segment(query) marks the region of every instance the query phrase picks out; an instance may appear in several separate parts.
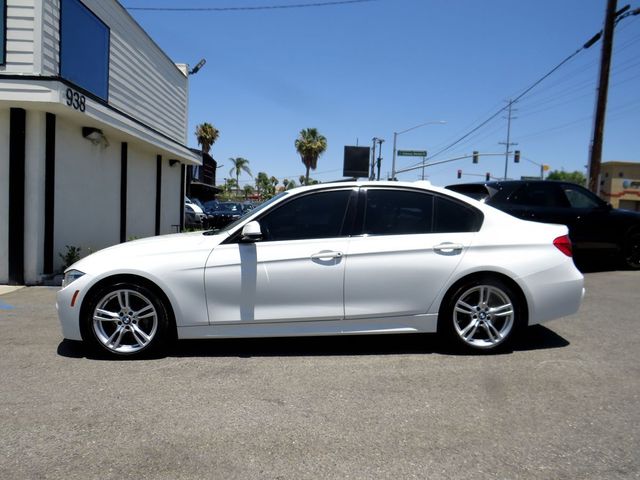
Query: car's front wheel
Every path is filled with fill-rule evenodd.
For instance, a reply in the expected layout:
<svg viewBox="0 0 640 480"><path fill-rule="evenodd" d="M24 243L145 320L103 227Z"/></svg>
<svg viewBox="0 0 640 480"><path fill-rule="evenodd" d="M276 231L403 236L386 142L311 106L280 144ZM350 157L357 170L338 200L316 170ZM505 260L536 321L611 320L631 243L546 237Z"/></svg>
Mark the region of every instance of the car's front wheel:
<svg viewBox="0 0 640 480"><path fill-rule="evenodd" d="M522 316L522 306L518 296L512 288L500 280L491 278L470 280L457 287L448 298L440 315L439 330L467 351L486 352L507 348L513 339L524 320Z"/></svg>
<svg viewBox="0 0 640 480"><path fill-rule="evenodd" d="M103 287L90 298L83 320L83 338L98 351L117 357L140 357L159 353L165 347L169 328L169 316L163 300L151 289L134 283L122 282Z"/></svg>

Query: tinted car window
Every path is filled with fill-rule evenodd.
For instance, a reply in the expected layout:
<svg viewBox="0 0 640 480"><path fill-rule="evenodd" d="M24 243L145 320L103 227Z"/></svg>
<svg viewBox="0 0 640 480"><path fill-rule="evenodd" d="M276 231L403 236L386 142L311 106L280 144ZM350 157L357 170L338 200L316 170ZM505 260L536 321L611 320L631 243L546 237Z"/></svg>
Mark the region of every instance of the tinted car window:
<svg viewBox="0 0 640 480"><path fill-rule="evenodd" d="M394 235L430 233L432 229L433 207L433 195L416 192L399 190L369 189L367 193L363 233L371 235Z"/></svg>
<svg viewBox="0 0 640 480"><path fill-rule="evenodd" d="M474 232L479 230L482 224L483 216L480 212L459 202L442 197L435 196L435 212L433 228L433 233L468 232Z"/></svg>
<svg viewBox="0 0 640 480"><path fill-rule="evenodd" d="M340 191L318 192L296 198L267 214L259 220L265 241L272 241L325 238L337 237L341 235L351 190L338 190Z"/></svg>
<svg viewBox="0 0 640 480"><path fill-rule="evenodd" d="M567 198L569 203L572 208L596 208L602 205L601 201L593 196L590 192L586 192L579 187L576 186L564 185L563 190Z"/></svg>
<svg viewBox="0 0 640 480"><path fill-rule="evenodd" d="M514 204L538 207L559 208L565 208L569 206L568 202L557 184L551 183L528 183L521 186L513 193L509 196L509 201Z"/></svg>

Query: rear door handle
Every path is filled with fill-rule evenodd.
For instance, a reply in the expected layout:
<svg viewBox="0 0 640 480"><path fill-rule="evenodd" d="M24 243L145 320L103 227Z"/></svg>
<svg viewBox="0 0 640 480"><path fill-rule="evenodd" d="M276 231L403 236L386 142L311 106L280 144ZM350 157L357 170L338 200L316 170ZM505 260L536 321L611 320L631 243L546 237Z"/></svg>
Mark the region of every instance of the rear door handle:
<svg viewBox="0 0 640 480"><path fill-rule="evenodd" d="M442 254L459 254L464 248L462 244L453 243L449 242L445 242L438 245L434 246L434 252Z"/></svg>
<svg viewBox="0 0 640 480"><path fill-rule="evenodd" d="M311 255L311 259L328 259L339 258L343 256L343 253L338 251L321 251Z"/></svg>

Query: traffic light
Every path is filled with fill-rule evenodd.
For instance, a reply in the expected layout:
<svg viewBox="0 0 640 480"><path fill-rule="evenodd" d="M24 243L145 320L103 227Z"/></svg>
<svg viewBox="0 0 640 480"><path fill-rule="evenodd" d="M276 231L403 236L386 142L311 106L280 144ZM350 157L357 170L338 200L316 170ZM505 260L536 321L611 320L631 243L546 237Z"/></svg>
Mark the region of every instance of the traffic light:
<svg viewBox="0 0 640 480"><path fill-rule="evenodd" d="M479 152L477 151L473 151L473 160L472 160L474 164L477 164L479 160Z"/></svg>
<svg viewBox="0 0 640 480"><path fill-rule="evenodd" d="M457 178L460 179L461 179L462 175L462 171L463 170L459 169L457 171Z"/></svg>
<svg viewBox="0 0 640 480"><path fill-rule="evenodd" d="M515 150L514 155L514 163L519 163L520 161L520 152L519 150Z"/></svg>
<svg viewBox="0 0 640 480"><path fill-rule="evenodd" d="M491 179L490 172L487 172L485 176L485 180L487 181L491 181L489 180Z"/></svg>

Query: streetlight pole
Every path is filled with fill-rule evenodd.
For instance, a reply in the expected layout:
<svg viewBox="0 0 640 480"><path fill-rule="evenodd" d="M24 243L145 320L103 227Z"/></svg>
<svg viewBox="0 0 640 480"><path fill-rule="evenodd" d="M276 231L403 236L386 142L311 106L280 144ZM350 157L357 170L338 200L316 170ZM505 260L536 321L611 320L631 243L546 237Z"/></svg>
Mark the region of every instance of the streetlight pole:
<svg viewBox="0 0 640 480"><path fill-rule="evenodd" d="M396 154L397 136L408 132L426 125L435 124L446 124L446 121L441 120L439 121L431 121L420 124L402 131L393 133L393 143L392 164L391 179L395 181L396 167Z"/></svg>

